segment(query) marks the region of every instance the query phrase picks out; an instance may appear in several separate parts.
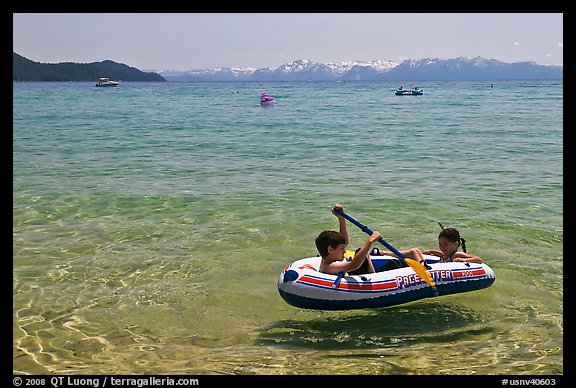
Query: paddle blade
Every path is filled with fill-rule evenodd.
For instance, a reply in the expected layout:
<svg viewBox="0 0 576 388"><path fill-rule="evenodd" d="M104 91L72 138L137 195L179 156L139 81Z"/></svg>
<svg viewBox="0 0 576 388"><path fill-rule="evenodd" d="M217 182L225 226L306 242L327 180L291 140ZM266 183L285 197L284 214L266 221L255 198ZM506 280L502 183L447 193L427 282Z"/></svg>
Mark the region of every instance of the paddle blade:
<svg viewBox="0 0 576 388"><path fill-rule="evenodd" d="M424 280L432 287L435 289L435 283L431 277L428 273L425 267L419 262L415 260L409 258L405 258L404 261Z"/></svg>

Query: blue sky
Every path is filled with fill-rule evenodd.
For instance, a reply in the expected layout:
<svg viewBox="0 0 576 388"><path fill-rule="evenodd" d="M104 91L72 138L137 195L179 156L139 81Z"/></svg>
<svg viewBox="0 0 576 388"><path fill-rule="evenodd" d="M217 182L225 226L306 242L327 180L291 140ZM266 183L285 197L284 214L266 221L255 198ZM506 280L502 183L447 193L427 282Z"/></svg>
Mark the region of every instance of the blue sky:
<svg viewBox="0 0 576 388"><path fill-rule="evenodd" d="M13 51L33 61L45 63L73 62L90 63L108 59L144 70L187 70L219 67L275 67L299 59L308 59L315 62L368 61L383 59L400 62L406 59L472 57L478 56L508 62L532 61L539 64L558 65L563 64L563 13L158 13L13 13Z"/></svg>

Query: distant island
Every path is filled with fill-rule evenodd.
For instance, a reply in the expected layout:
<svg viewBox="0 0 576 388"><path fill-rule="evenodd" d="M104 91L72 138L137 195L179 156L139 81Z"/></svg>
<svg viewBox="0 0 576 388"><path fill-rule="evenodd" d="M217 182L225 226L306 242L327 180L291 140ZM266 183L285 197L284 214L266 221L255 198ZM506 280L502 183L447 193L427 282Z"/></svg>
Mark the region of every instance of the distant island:
<svg viewBox="0 0 576 388"><path fill-rule="evenodd" d="M110 60L85 64L68 62L53 64L45 64L32 61L14 52L13 53L13 81L30 81L49 82L58 81L62 82L67 81L96 81L101 77L106 77L114 80L123 81L154 82L165 82L166 80L161 75L151 72L144 72L124 64L114 62Z"/></svg>
<svg viewBox="0 0 576 388"><path fill-rule="evenodd" d="M359 61L354 61L330 63L319 63L304 59L300 59L287 63L276 68L231 68L221 67L209 69L183 71L155 70L168 81L379 81L394 80L403 81L478 80L559 80L563 79L563 66L539 65L533 62L505 63L494 59L457 57L452 59L425 58L416 60L412 59L406 60L400 63L388 60L379 60L367 62Z"/></svg>

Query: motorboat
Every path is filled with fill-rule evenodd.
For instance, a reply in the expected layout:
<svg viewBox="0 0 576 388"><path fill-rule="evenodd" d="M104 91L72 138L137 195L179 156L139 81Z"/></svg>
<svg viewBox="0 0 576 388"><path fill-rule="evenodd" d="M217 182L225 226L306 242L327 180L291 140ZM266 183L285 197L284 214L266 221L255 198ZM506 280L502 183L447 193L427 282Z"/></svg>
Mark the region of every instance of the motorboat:
<svg viewBox="0 0 576 388"><path fill-rule="evenodd" d="M260 98L260 105L263 106L269 106L274 105L275 101L275 98L267 93L266 92L262 92Z"/></svg>
<svg viewBox="0 0 576 388"><path fill-rule="evenodd" d="M401 87L397 89L396 88L395 95L423 95L423 90L416 87L412 89L404 89Z"/></svg>
<svg viewBox="0 0 576 388"><path fill-rule="evenodd" d="M119 85L119 82L117 81L110 80L110 79L105 77L101 77L98 81L95 86L98 87L114 87Z"/></svg>

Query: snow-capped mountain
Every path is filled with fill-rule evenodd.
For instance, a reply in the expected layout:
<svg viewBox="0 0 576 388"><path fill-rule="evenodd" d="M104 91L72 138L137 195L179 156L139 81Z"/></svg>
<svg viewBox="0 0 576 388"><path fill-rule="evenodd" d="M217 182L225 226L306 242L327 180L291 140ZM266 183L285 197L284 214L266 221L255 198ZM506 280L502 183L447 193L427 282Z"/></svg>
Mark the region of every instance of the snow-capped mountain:
<svg viewBox="0 0 576 388"><path fill-rule="evenodd" d="M506 80L539 79L563 79L563 66L555 66L539 65L533 62L527 62L505 63L497 60L478 57L471 58L459 57L452 59L432 59L428 58L417 60L406 60L393 69L386 73L386 79L391 80Z"/></svg>
<svg viewBox="0 0 576 388"><path fill-rule="evenodd" d="M228 81L232 80L243 81L255 81L298 80L336 80L343 76L346 80L346 74L350 72L357 73L359 69L369 69L373 72L380 73L387 71L399 65L398 61L380 60L367 62L357 61L351 61L327 63L318 63L305 59L300 59L274 68L262 68L258 69L250 68L224 68L220 67L212 69L191 70L187 71L155 70L155 72L161 75L169 81Z"/></svg>
<svg viewBox="0 0 576 388"><path fill-rule="evenodd" d="M243 68L228 68L218 67L211 69L204 69L184 71L166 70L157 70L156 72L169 81L234 81L247 79L258 69L245 67Z"/></svg>
<svg viewBox="0 0 576 388"><path fill-rule="evenodd" d="M318 63L305 59L299 59L275 68L223 68L183 71L154 71L169 81L316 81L339 80L434 80L531 79L563 79L563 66L555 66L539 65L533 62L505 63L494 59L457 57L452 59L425 58L416 60L409 59L400 63L388 60L364 61L348 61L329 63Z"/></svg>

